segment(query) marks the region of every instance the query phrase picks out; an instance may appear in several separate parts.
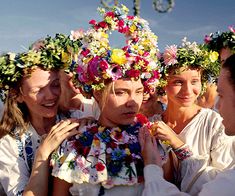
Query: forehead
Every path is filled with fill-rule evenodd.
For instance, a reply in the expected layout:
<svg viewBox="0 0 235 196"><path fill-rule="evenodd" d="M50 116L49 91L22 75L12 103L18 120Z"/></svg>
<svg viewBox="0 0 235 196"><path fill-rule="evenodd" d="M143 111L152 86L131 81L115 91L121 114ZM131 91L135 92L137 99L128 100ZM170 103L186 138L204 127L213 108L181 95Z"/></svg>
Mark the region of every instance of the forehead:
<svg viewBox="0 0 235 196"><path fill-rule="evenodd" d="M120 88L125 89L131 89L136 88L134 89L143 88L143 85L140 79L136 80L132 79L119 79L115 81L114 82L114 88L116 89Z"/></svg>
<svg viewBox="0 0 235 196"><path fill-rule="evenodd" d="M26 87L30 88L46 86L46 85L55 80L59 79L58 72L54 71L46 71L39 68L36 68L30 75L29 77L23 79L23 86Z"/></svg>
<svg viewBox="0 0 235 196"><path fill-rule="evenodd" d="M201 71L200 69L196 69L188 68L181 67L181 68L175 70L171 70L173 71L169 74L169 78L174 78L189 77L200 77L201 75Z"/></svg>
<svg viewBox="0 0 235 196"><path fill-rule="evenodd" d="M230 84L229 80L230 74L228 70L223 68L222 67L218 80L217 88L218 86L218 91L223 91L227 87L231 86L232 89L232 84Z"/></svg>

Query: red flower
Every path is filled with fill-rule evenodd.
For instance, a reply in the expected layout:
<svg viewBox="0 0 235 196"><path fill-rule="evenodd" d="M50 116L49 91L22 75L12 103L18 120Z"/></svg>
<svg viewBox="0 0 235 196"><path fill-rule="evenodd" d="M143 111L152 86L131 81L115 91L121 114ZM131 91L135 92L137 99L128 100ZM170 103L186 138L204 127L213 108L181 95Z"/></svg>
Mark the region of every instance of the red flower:
<svg viewBox="0 0 235 196"><path fill-rule="evenodd" d="M114 18L115 17L115 13L111 12L107 12L106 15L106 17L110 17Z"/></svg>
<svg viewBox="0 0 235 196"><path fill-rule="evenodd" d="M139 122L143 125L148 123L150 121L148 119L145 115L138 113L136 116L138 122Z"/></svg>
<svg viewBox="0 0 235 196"><path fill-rule="evenodd" d="M128 19L133 20L134 18L134 16L127 16Z"/></svg>
<svg viewBox="0 0 235 196"><path fill-rule="evenodd" d="M103 163L99 162L95 165L96 170L99 171L103 171L105 167Z"/></svg>
<svg viewBox="0 0 235 196"><path fill-rule="evenodd" d="M88 49L86 49L82 51L81 53L85 58L90 52L90 50Z"/></svg>
<svg viewBox="0 0 235 196"><path fill-rule="evenodd" d="M91 20L90 19L89 24L94 25L96 25L96 20Z"/></svg>
<svg viewBox="0 0 235 196"><path fill-rule="evenodd" d="M106 22L102 21L98 23L99 27L103 28L107 28L108 26Z"/></svg>
<svg viewBox="0 0 235 196"><path fill-rule="evenodd" d="M131 78L138 78L140 76L140 72L141 71L132 69L127 71L126 70L126 74Z"/></svg>
<svg viewBox="0 0 235 196"><path fill-rule="evenodd" d="M89 128L89 132L93 133L91 134L96 134L98 131L98 127L96 126L92 126L94 127Z"/></svg>

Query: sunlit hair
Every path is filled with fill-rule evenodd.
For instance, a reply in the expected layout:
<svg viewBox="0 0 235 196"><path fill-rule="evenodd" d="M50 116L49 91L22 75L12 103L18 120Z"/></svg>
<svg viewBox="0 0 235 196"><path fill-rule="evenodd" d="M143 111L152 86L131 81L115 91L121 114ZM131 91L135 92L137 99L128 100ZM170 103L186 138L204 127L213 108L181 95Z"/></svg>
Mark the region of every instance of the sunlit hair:
<svg viewBox="0 0 235 196"><path fill-rule="evenodd" d="M14 137L22 135L27 129L29 125L29 114L28 109L25 103L18 103L17 98L19 96L20 92L20 87L21 85L16 86L18 87L12 88L10 89L5 101L4 110L3 116L0 123L0 138L8 134ZM16 131L16 127L18 128Z"/></svg>

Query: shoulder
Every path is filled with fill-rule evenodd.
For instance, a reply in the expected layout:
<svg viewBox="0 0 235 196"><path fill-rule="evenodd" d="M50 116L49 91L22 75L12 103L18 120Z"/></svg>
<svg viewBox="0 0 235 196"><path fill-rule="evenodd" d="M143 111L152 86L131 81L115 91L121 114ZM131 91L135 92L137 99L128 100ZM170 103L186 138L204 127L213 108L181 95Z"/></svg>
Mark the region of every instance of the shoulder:
<svg viewBox="0 0 235 196"><path fill-rule="evenodd" d="M203 193L207 193L207 195L234 195L235 191L234 180L235 182L235 170L228 170L226 171L221 173L217 175L215 179L209 182L204 185L202 190L201 193L203 196ZM222 187L224 188L221 188Z"/></svg>
<svg viewBox="0 0 235 196"><path fill-rule="evenodd" d="M202 121L210 127L214 129L224 129L224 127L222 123L222 119L223 120L220 114L217 112L211 109L207 108L201 108L201 110L199 114L198 114Z"/></svg>

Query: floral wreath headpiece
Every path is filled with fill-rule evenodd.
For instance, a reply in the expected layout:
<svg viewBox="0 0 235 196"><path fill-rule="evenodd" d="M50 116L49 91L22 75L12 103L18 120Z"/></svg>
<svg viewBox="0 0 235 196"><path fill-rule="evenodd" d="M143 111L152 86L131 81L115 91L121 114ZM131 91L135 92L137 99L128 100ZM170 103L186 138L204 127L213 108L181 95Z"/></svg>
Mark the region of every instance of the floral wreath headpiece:
<svg viewBox="0 0 235 196"><path fill-rule="evenodd" d="M224 32L220 32L218 31L205 36L204 41L206 45L209 49L214 50L218 52L222 49L222 48L227 47L234 52L235 52L235 28L233 26L229 26L229 31Z"/></svg>
<svg viewBox="0 0 235 196"><path fill-rule="evenodd" d="M111 11L105 12L103 8L98 8L98 10L103 17L103 21L99 22L92 20L90 21L91 27L87 32L79 31L71 31L71 40L80 40L82 44L81 50L78 53L76 63L73 68L76 68L76 75L75 82L85 96L92 96L92 90L101 90L107 81L114 81L120 78L132 78L136 79L141 78L146 91L150 91L154 89L158 82L159 77L158 66L159 68L157 55L159 51L158 49L157 42L158 38L150 29L146 20L135 16L127 16L129 10L123 5L120 7L114 6ZM125 36L126 40L126 45L122 48L111 48L108 37L113 31L117 31Z"/></svg>
<svg viewBox="0 0 235 196"><path fill-rule="evenodd" d="M178 47L175 45L167 46L165 49L164 53L162 54L161 63L162 67L161 68L162 72L161 72L163 77L161 79L160 86L164 86L167 84L166 79L166 77L172 69L173 68L176 72L177 73L178 68L184 67L187 68L189 67L194 68L198 68L202 70L202 86L205 87L206 82L212 82L217 79L220 69L220 64L218 60L218 56L219 56L218 52L210 50L204 45L203 44L199 45L195 42L188 42L186 36L182 41L182 45Z"/></svg>
<svg viewBox="0 0 235 196"><path fill-rule="evenodd" d="M12 87L15 87L21 78L26 74L30 74L32 71L34 66L40 67L46 70L58 69L62 68L71 64L72 60L71 54L78 48L79 44L78 42L72 42L69 37L62 34L58 34L53 38L49 36L39 42L42 44L38 46L37 49L33 48L33 44L27 52L19 53L18 54L12 53L7 53L0 56L0 90L5 91Z"/></svg>

